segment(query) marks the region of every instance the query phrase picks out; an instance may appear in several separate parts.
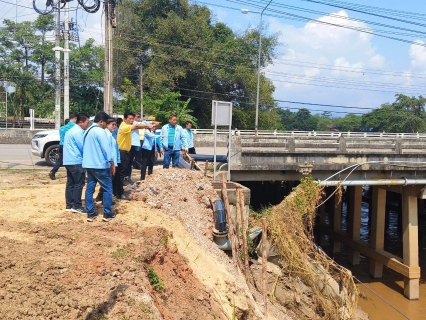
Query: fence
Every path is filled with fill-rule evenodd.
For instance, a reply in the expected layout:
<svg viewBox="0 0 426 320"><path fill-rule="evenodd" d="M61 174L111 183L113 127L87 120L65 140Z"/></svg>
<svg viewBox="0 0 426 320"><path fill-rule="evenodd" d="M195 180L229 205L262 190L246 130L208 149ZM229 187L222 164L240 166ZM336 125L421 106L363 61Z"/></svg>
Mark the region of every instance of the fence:
<svg viewBox="0 0 426 320"><path fill-rule="evenodd" d="M24 120L18 119L20 120L15 120L3 118L0 118L0 129L30 129L31 125L30 124L29 118L24 118ZM37 130L50 129L54 129L55 127L54 119L37 119L36 117L34 124L34 129Z"/></svg>

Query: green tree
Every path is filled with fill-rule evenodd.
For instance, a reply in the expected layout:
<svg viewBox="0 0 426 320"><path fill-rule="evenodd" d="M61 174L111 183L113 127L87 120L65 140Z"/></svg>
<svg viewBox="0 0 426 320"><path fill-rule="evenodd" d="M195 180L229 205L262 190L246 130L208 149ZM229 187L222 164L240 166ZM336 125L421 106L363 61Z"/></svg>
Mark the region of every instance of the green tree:
<svg viewBox="0 0 426 320"><path fill-rule="evenodd" d="M121 57L117 62L115 78L119 84L115 87L120 87L126 77L138 87L139 80L138 59L141 55L145 55L144 72L144 92L154 97L165 89L182 94L179 99L186 101L191 98L186 110L193 110L192 115L198 119L199 125L205 127L210 126L211 108L211 100L233 101L234 105L234 125L242 129L254 127L257 77L257 56L259 34L257 30L247 30L238 35L222 23L212 24L212 14L207 7L196 4L188 4L188 1L145 1L123 0L120 9L123 14L118 16L118 30L115 45L118 49L115 55ZM272 95L275 88L270 80L262 73L260 85L259 127L265 129L276 128L280 126L276 105ZM278 37L263 34L261 61L262 68L271 64Z"/></svg>
<svg viewBox="0 0 426 320"><path fill-rule="evenodd" d="M318 123L319 120L317 116L312 116L309 110L305 108L301 108L303 109L298 110L295 115L294 118L295 126L296 126L295 130L302 131L311 131L316 130Z"/></svg>
<svg viewBox="0 0 426 320"><path fill-rule="evenodd" d="M362 119L362 125L366 130L392 132L426 132L426 117L424 108L426 103L426 98L419 96L418 98L414 97L409 97L402 94L396 94L396 101L390 104L388 103L383 104L379 109L376 109L364 115Z"/></svg>
<svg viewBox="0 0 426 320"><path fill-rule="evenodd" d="M30 60L39 65L40 65L40 70L41 84L43 85L45 80L46 68L47 65L52 66L54 62L54 51L52 50L54 46L53 42L47 40L46 36L48 32L52 31L54 28L54 24L53 15L39 15L33 24L35 31L40 32L39 41L35 42Z"/></svg>
<svg viewBox="0 0 426 320"><path fill-rule="evenodd" d="M343 132L350 132L348 131L355 132L362 131L362 116L353 114L348 114L341 118L337 118L334 120L335 126L336 129Z"/></svg>

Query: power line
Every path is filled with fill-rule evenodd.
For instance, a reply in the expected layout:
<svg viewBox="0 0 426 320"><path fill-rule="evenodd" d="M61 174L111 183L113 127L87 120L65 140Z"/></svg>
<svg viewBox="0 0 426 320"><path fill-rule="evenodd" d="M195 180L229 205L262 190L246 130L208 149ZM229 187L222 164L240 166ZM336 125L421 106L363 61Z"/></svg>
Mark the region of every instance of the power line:
<svg viewBox="0 0 426 320"><path fill-rule="evenodd" d="M348 10L373 16L392 20L409 24L418 25L416 26L426 27L426 24L424 24L412 21L387 16L375 13L362 10L355 9L348 6L340 5L333 5L335 4L320 1L310 0L300 0L302 1L320 4L338 8Z"/></svg>
<svg viewBox="0 0 426 320"><path fill-rule="evenodd" d="M417 13L412 12L386 8L382 7L378 7L365 5L346 2L333 0L328 0L328 2L346 5L357 8L362 8L370 11L371 12L375 12L384 13L388 14L393 15L408 17L417 19L426 20L426 14L417 12Z"/></svg>
<svg viewBox="0 0 426 320"><path fill-rule="evenodd" d="M396 41L403 42L424 47L426 47L426 44L414 41L404 39L395 37L389 36L372 31L372 29L365 29L357 27L347 26L329 22L323 21L302 16L288 13L279 10L275 10L271 8L268 8L268 11L275 12L282 15L290 17L299 19L303 21L308 21L311 23L316 23L326 25L343 28L352 30L368 34L374 35ZM251 5L259 9L263 8L261 6L253 5L249 3L241 1L237 1L227 0L227 1L235 3ZM282 16L271 15L269 14L263 14L274 17L283 18ZM208 4L215 6L221 7L223 6L212 4ZM240 10L235 8L231 8L235 10Z"/></svg>
<svg viewBox="0 0 426 320"><path fill-rule="evenodd" d="M304 8L282 4L274 2L270 7L276 7L283 8L291 10L304 12L328 16L344 20L354 21L359 22L366 23L379 26L384 27L406 31L425 35L426 33L423 31L410 29L396 26L382 23L349 17L343 16L337 14L320 11ZM256 3L263 4L266 2L261 0L259 1L252 0L250 3ZM308 1L310 0L305 0ZM241 2L243 1L238 1Z"/></svg>

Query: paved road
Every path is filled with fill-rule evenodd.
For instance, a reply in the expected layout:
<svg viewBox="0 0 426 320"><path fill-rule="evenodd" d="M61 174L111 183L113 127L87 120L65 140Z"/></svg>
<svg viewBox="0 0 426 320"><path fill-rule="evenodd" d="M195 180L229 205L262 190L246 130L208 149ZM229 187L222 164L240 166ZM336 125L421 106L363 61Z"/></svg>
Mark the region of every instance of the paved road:
<svg viewBox="0 0 426 320"><path fill-rule="evenodd" d="M35 156L31 154L31 149L30 145L19 144L17 145L4 144L0 144L0 169L30 169L34 168L39 169L50 169L45 160ZM213 148L196 148L198 154L213 154ZM217 155L222 155L226 154L226 148L218 148Z"/></svg>

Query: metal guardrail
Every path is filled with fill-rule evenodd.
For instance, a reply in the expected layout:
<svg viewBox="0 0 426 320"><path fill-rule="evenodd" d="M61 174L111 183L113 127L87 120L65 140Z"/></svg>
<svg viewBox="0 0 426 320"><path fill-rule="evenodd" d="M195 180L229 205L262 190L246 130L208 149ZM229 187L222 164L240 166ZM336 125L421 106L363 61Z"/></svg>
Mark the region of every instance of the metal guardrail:
<svg viewBox="0 0 426 320"><path fill-rule="evenodd" d="M338 132L316 131L289 131L267 130L258 130L257 135L261 137L264 136L289 137L333 137L337 138L341 137L348 138L382 138L415 139L426 139L426 133L396 133L374 132ZM232 135L241 136L255 136L255 130L242 130L234 129L232 131ZM214 129L193 129L193 134L214 134ZM228 134L228 130L217 130L217 134Z"/></svg>

